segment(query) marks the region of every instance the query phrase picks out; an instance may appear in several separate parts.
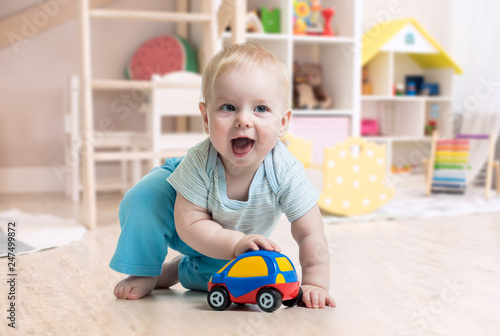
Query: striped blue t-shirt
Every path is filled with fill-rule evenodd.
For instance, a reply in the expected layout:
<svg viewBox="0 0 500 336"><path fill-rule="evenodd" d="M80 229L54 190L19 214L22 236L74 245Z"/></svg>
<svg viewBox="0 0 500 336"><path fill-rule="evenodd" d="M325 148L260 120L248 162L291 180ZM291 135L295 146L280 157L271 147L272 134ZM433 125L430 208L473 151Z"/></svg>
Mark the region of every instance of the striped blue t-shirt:
<svg viewBox="0 0 500 336"><path fill-rule="evenodd" d="M257 233L269 237L283 212L291 223L306 214L318 201L319 194L307 177L302 164L292 155L281 141L277 141L276 145L272 151L266 156L264 161L255 174L250 186L247 201L242 201L229 199L226 192L226 184L225 173L222 161L218 157L218 153L208 138L190 149L185 157L174 172L169 177L167 181L188 200L199 207L206 209L214 221L226 229L238 230L246 234L253 234Z"/></svg>

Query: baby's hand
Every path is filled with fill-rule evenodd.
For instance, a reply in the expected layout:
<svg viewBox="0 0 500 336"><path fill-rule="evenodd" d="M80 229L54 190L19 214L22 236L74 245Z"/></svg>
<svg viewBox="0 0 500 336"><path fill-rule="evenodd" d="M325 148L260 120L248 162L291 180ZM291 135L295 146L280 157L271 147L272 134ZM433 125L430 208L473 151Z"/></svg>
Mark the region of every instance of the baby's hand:
<svg viewBox="0 0 500 336"><path fill-rule="evenodd" d="M235 247L234 251L234 255L237 256L243 253L250 251L254 251L262 249L264 250L275 251L280 252L281 250L278 245L271 240L262 235L256 234L247 235L240 240Z"/></svg>
<svg viewBox="0 0 500 336"><path fill-rule="evenodd" d="M311 285L302 285L301 287L303 291L302 301L303 301L307 308L315 308L315 309L319 308L323 309L327 306L331 307L335 307L336 303L327 291L320 287L315 286Z"/></svg>

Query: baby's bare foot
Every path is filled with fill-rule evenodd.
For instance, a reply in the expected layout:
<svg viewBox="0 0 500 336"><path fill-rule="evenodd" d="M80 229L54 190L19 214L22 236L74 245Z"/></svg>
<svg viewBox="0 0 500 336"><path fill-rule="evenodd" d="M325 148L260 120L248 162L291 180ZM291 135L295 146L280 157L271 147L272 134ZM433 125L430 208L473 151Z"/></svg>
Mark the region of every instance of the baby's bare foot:
<svg viewBox="0 0 500 336"><path fill-rule="evenodd" d="M178 283L179 282L178 273L178 266L183 255L180 255L162 266L162 274L159 276L152 277L130 276L120 281L115 287L114 294L118 299L135 300L139 299L147 295L151 294L154 289L159 288L168 288Z"/></svg>
<svg viewBox="0 0 500 336"><path fill-rule="evenodd" d="M114 295L119 299L132 300L136 300L141 298L151 293L155 287L157 282L158 277L151 277L129 276L118 283L115 287L114 291Z"/></svg>

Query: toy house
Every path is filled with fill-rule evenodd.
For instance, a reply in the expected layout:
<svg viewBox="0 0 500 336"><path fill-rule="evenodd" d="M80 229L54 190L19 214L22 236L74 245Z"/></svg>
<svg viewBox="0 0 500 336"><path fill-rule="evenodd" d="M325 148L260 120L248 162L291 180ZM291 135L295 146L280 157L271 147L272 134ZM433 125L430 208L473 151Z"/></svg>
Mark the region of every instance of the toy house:
<svg viewBox="0 0 500 336"><path fill-rule="evenodd" d="M368 88L362 93L361 120L376 120L379 125L379 135L370 136L370 140L385 144L387 148L387 169L405 167L421 168L423 156L415 152L426 152L431 140L429 134L435 129L444 136L452 137L452 113L451 108L453 75L462 73L461 69L447 53L415 19L403 19L378 24L370 29L363 38L362 64L363 68L363 87Z"/></svg>

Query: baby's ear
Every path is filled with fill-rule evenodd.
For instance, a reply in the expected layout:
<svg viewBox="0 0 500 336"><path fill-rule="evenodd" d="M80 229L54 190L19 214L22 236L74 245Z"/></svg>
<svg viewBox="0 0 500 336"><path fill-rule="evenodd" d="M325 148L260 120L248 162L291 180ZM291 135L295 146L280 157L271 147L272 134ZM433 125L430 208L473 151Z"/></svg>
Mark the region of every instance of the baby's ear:
<svg viewBox="0 0 500 336"><path fill-rule="evenodd" d="M288 129L289 124L292 112L292 111L293 110L289 109L283 114L282 119L282 124L280 130L279 136L280 138L284 137Z"/></svg>
<svg viewBox="0 0 500 336"><path fill-rule="evenodd" d="M209 134L208 119L208 115L206 103L202 102L199 103L199 108L201 113L203 122L204 130L206 134Z"/></svg>

